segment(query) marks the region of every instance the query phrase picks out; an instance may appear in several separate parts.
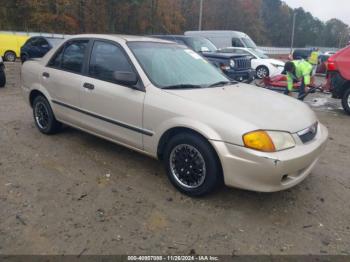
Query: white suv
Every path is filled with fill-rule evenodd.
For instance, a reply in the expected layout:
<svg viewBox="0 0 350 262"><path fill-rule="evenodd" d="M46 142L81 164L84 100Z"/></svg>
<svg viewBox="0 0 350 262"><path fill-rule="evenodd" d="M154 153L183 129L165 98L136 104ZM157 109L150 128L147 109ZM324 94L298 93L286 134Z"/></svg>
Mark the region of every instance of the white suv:
<svg viewBox="0 0 350 262"><path fill-rule="evenodd" d="M280 74L283 72L285 64L282 60L273 59L267 56L267 55L256 49L245 48L233 47L227 47L229 48L224 48L219 50L219 52L225 53L229 53L249 55L253 57L251 61L252 68L256 70L256 74L257 78L261 79L269 76L272 77Z"/></svg>

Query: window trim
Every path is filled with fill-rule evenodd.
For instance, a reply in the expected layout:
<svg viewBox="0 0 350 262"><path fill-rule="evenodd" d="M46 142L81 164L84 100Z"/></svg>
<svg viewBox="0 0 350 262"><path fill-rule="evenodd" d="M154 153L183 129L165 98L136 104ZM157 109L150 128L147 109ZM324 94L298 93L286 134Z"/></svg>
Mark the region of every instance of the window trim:
<svg viewBox="0 0 350 262"><path fill-rule="evenodd" d="M146 91L142 80L134 64L127 53L122 45L115 41L107 39L98 38L95 38L91 39L91 44L86 62L86 67L84 72L85 74L84 75L90 78L105 82L114 84L120 86L136 90L144 92ZM93 49L95 42L102 42L114 45L114 46L118 47L125 56L131 67L131 68L136 75L138 80L137 84L133 86L127 85L122 84L98 78L91 75L89 71L90 67L90 63L93 50Z"/></svg>
<svg viewBox="0 0 350 262"><path fill-rule="evenodd" d="M89 54L91 42L91 39L87 38L73 38L75 39L70 39L65 42L57 49L48 62L47 61L46 67L58 70L75 74L85 76L85 74L84 74L87 57ZM50 64L58 54L62 51L64 55L64 53L67 47L70 43L74 42L77 41L87 41L87 47L85 51L82 67L81 71L79 72L77 72L65 69L62 68L62 64L63 54L60 60L60 63L58 67L54 66L51 66Z"/></svg>

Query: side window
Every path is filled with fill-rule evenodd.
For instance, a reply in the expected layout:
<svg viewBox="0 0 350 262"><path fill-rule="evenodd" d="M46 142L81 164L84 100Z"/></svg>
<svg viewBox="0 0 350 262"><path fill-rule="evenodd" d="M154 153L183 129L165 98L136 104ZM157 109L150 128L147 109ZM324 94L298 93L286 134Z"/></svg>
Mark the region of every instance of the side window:
<svg viewBox="0 0 350 262"><path fill-rule="evenodd" d="M36 40L36 45L40 47L48 46L48 42L43 38L38 38L37 42Z"/></svg>
<svg viewBox="0 0 350 262"><path fill-rule="evenodd" d="M232 46L235 47L244 47L244 46L239 38L232 38Z"/></svg>
<svg viewBox="0 0 350 262"><path fill-rule="evenodd" d="M33 43L35 40L35 38L30 38L30 40L29 38L25 44L24 43L25 46L32 45L33 45Z"/></svg>
<svg viewBox="0 0 350 262"><path fill-rule="evenodd" d="M92 52L90 61L89 70L89 76L102 80L110 82L116 82L113 76L114 72L117 71L129 72L133 72L132 66L130 64L126 56L119 46L115 45L111 43L100 41L95 41Z"/></svg>
<svg viewBox="0 0 350 262"><path fill-rule="evenodd" d="M68 42L65 46L61 62L61 69L69 71L76 73L81 73L84 61L86 51L88 44L89 40L75 40L77 41Z"/></svg>
<svg viewBox="0 0 350 262"><path fill-rule="evenodd" d="M62 57L64 49L64 46L60 48L53 57L48 64L49 67L59 68L61 65Z"/></svg>

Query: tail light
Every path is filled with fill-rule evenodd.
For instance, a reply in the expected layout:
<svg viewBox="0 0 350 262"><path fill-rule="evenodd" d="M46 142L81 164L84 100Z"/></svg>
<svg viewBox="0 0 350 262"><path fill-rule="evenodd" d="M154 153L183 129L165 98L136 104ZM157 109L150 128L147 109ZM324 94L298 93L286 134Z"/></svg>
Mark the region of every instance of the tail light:
<svg viewBox="0 0 350 262"><path fill-rule="evenodd" d="M330 71L337 71L338 69L336 62L333 57L333 56L329 58L326 64L327 66L327 70Z"/></svg>

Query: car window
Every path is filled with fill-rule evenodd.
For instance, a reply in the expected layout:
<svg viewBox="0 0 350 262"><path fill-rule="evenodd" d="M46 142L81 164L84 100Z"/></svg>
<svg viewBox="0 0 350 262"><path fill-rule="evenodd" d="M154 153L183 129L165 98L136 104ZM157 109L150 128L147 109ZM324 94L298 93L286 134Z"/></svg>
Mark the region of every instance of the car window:
<svg viewBox="0 0 350 262"><path fill-rule="evenodd" d="M110 82L116 82L113 76L115 71L133 72L132 66L130 64L128 59L122 49L118 46L114 44L102 41L95 41L92 52L90 60L89 71L90 76L98 79Z"/></svg>
<svg viewBox="0 0 350 262"><path fill-rule="evenodd" d="M56 68L59 68L61 65L62 57L64 49L64 46L60 48L53 57L48 64L48 66Z"/></svg>
<svg viewBox="0 0 350 262"><path fill-rule="evenodd" d="M76 73L81 73L84 61L85 54L88 44L89 40L77 40L68 43L66 45L62 56L61 69L69 71Z"/></svg>
<svg viewBox="0 0 350 262"><path fill-rule="evenodd" d="M225 82L230 81L223 74L221 71L191 49L180 46L182 45L163 43L141 42L129 42L128 45L131 50L134 54L145 72L153 84L161 88L172 86L185 85L193 85L208 86L214 83L225 81Z"/></svg>
<svg viewBox="0 0 350 262"><path fill-rule="evenodd" d="M36 38L32 38L28 39L26 43L23 45L32 45Z"/></svg>
<svg viewBox="0 0 350 262"><path fill-rule="evenodd" d="M244 46L240 39L238 38L232 38L232 46L235 47L244 47Z"/></svg>
<svg viewBox="0 0 350 262"><path fill-rule="evenodd" d="M188 38L189 46L191 46L194 51L199 52L216 52L217 50L216 46L214 46L214 44L207 39L205 38Z"/></svg>
<svg viewBox="0 0 350 262"><path fill-rule="evenodd" d="M39 47L43 46L47 46L48 44L48 42L43 38L38 38L35 42L35 46L39 46Z"/></svg>

